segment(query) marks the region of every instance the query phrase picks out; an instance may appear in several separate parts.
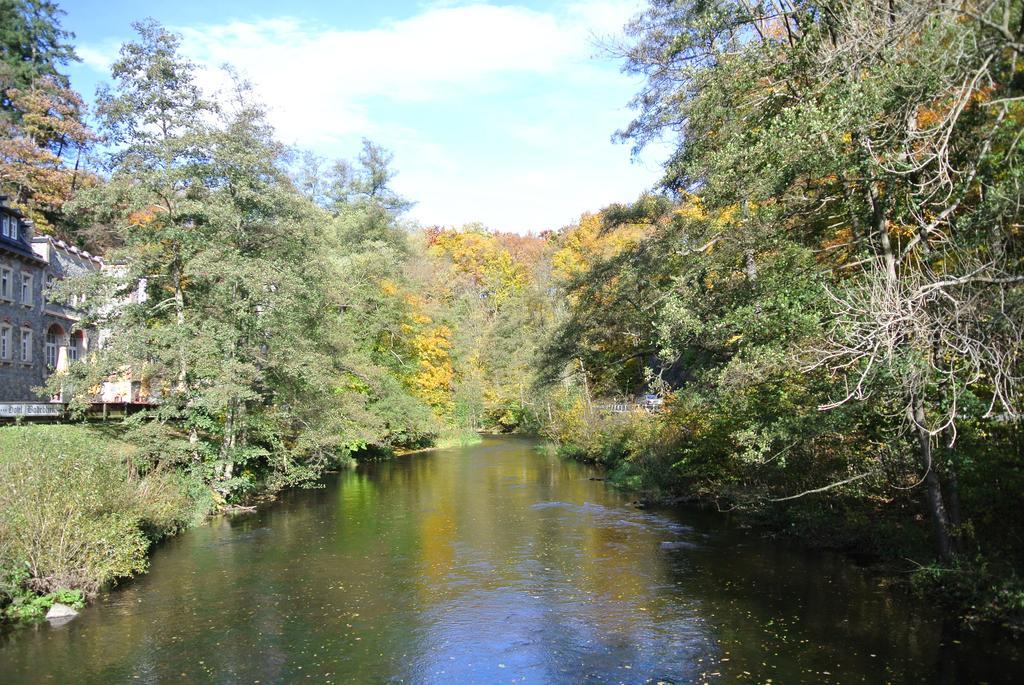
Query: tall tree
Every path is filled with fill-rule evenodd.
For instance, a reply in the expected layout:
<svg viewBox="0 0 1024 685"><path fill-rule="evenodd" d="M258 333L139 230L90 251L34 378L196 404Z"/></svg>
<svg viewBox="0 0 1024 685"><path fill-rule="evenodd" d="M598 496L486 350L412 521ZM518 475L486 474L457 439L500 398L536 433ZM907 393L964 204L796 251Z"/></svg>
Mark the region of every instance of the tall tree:
<svg viewBox="0 0 1024 685"><path fill-rule="evenodd" d="M345 160L335 162L330 171L330 182L326 193L331 211L338 217L338 226L345 234L345 239L355 243L379 242L403 250L406 244L404 229L398 224L399 217L411 207L412 203L396 193L390 185L396 173L393 167L393 154L374 142L364 138L356 166Z"/></svg>
<svg viewBox="0 0 1024 685"><path fill-rule="evenodd" d="M954 442L958 420L969 405L1016 416L1021 340L1020 187L1017 162L1021 152L1019 64L1024 13L1020 2L958 2L849 0L835 3L718 1L654 3L628 27L634 42L626 48L628 70L646 76L646 85L634 102L640 114L622 135L640 146L663 134L677 135L678 146L667 167L665 186L672 192L696 191L713 212L739 206L741 219L709 239L734 245L749 283L786 242L814 250L833 281L829 333L813 361L832 371L842 390L826 407L873 395L901 414L919 460L919 471L941 558L952 556L954 523L947 512L957 508ZM947 447L943 463L935 460L934 446L941 439Z"/></svg>
<svg viewBox="0 0 1024 685"><path fill-rule="evenodd" d="M68 79L61 69L78 59L69 41L74 35L61 28L60 19L64 13L55 3L44 0L0 0L0 191L10 196L13 204L34 220L40 230L59 233L63 238L71 238L68 222L61 210L76 189L93 180L82 168L82 156L93 137L84 123L86 112L81 97L70 88Z"/></svg>
<svg viewBox="0 0 1024 685"><path fill-rule="evenodd" d="M180 39L152 21L133 24L140 40L125 44L111 70L115 85L100 87L97 113L105 143L112 149L108 159L109 182L87 200L97 217L117 226L123 234L131 267L130 280L146 280L160 309L171 313L171 318L159 327L145 327L161 338L153 357L173 369L169 399L186 400L189 388L189 347L201 322L187 319L186 267L191 257L208 244L211 237L209 209L207 202L212 139L208 121L217 109L203 96L196 81L196 67L179 54Z"/></svg>
<svg viewBox="0 0 1024 685"><path fill-rule="evenodd" d="M84 122L85 108L79 95L48 76L39 78L26 88L7 91L12 108L19 115L16 119L0 120L5 135L0 136L0 189L35 222L38 230L59 233L63 238L72 239L62 209L78 189L93 184L96 177L84 168L82 158L95 137Z"/></svg>
<svg viewBox="0 0 1024 685"><path fill-rule="evenodd" d="M74 38L73 34L61 28L60 19L65 13L57 4L48 0L0 0L0 110L9 118L18 118L11 91L30 89L38 78L48 77L64 89L69 86L67 78L59 69L78 59L69 40Z"/></svg>

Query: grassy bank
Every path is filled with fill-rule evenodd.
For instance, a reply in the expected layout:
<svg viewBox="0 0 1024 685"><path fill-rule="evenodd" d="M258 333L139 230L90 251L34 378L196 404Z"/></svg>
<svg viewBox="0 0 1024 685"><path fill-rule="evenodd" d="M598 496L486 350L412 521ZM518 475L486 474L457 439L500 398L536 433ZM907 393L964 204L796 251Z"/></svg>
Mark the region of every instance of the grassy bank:
<svg viewBox="0 0 1024 685"><path fill-rule="evenodd" d="M556 413L547 433L560 457L604 465L609 482L654 503L686 502L730 512L765 532L793 537L812 547L835 550L872 565L890 581L920 595L923 599L943 602L966 623L990 621L1016 631L1024 629L1024 580L1019 576L1021 548L1015 516L1007 512L1013 508L1013 488L1004 483L1002 488L968 472L961 482L963 502L971 506L980 492L1000 498L985 502L984 516L966 514L959 530L959 551L952 563L941 564L934 553L932 534L920 487L896 487L886 478L865 479L816 493L817 484L842 481L841 464L856 458L850 454L833 454L833 463L824 460L800 462L800 453L787 453L789 471L773 470L771 458L762 463L744 462L742 456L718 453L697 434L682 428L671 412L657 416L640 412L621 414L591 414L571 409ZM796 481L789 473L804 475ZM993 519L992 512L1007 513Z"/></svg>
<svg viewBox="0 0 1024 685"><path fill-rule="evenodd" d="M149 470L136 459L137 448L123 440L116 429L79 425L28 425L0 427L0 617L10 620L39 618L54 601L80 605L103 587L146 570L148 549L153 542L203 520L214 504L211 493L198 476L182 470Z"/></svg>

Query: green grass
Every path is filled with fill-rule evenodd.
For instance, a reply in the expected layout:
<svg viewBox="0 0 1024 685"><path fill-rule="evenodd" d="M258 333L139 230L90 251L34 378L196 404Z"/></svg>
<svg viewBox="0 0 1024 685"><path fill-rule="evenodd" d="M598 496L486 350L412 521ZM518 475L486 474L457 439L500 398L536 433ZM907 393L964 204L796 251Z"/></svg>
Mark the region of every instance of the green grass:
<svg viewBox="0 0 1024 685"><path fill-rule="evenodd" d="M85 457L99 451L112 454L126 459L132 456L137 450L134 446L120 438L118 429L109 425L67 424L10 424L0 426L0 463L19 457L24 457L29 452L39 453L50 448L58 449L80 458Z"/></svg>

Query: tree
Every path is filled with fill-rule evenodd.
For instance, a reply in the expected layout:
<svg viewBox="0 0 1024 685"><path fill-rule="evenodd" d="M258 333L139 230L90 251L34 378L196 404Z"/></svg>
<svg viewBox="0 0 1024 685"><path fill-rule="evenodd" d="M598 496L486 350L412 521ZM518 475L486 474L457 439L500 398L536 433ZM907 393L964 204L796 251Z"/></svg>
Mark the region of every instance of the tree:
<svg viewBox="0 0 1024 685"><path fill-rule="evenodd" d="M550 272L550 244L543 238L491 232L475 223L458 230L437 228L425 231L425 254L421 258L428 272L418 280L419 289L433 308L433 316L448 327L453 376L449 392L449 418L463 428L485 427L506 431L536 427L539 404L533 387L537 372L537 352L546 335L551 316L551 293L544 275Z"/></svg>
<svg viewBox="0 0 1024 685"><path fill-rule="evenodd" d="M316 224L327 217L296 192L284 169L284 148L276 142L261 107L253 102L247 84L236 80L229 97L208 101L196 83L196 68L178 53L178 37L151 23L136 25L141 41L126 44L114 69L115 87L102 92L99 110L110 152L108 182L85 194L78 204L108 221L123 233L124 247L112 256L128 266L106 282L106 296L93 298L91 321L110 333L98 363L80 364L79 371L99 378L127 372L145 383L162 401L152 413L162 421L139 425L156 451L196 463L224 496L242 497L260 482L270 488L316 475L344 444L366 440L357 409L339 389L341 373L333 360L331 335L320 330L330 322L323 272L316 264L318 246ZM142 283L147 297L126 300L126 294Z"/></svg>
<svg viewBox="0 0 1024 685"><path fill-rule="evenodd" d="M869 395L905 416L904 428L912 437L940 557L948 559L954 551L949 509L957 510L955 439L957 422L970 405L1017 415L1021 271L1019 244L1020 197L1016 164L1020 148L1019 82L1014 76L1020 55L1022 7L1014 2L935 3L924 0L894 3L853 0L836 3L751 3L744 0L709 2L655 3L629 25L633 43L625 48L627 69L648 79L634 102L640 114L621 135L640 146L665 133L678 136L678 146L666 168L665 187L675 194L696 190L709 210L740 206L745 219L711 240L733 244L742 254L749 281L786 241L814 251L831 279L832 307L825 320L831 327L808 365L828 368L843 390L826 408ZM944 464L934 460L934 445L941 438L946 445Z"/></svg>
<svg viewBox="0 0 1024 685"><path fill-rule="evenodd" d="M61 85L51 77L39 77L25 90L13 89L8 91L12 111L19 115L16 119L0 121L0 125L6 129L4 137L0 137L0 188L12 198L13 205L23 210L35 223L37 229L47 232L59 232L65 238L72 238L66 227L67 220L62 211L65 203L72 199L76 190L96 183L94 175L82 168L82 156L95 137L83 121L85 107L77 93Z"/></svg>
<svg viewBox="0 0 1024 685"><path fill-rule="evenodd" d="M582 368L594 392L600 395L624 395L643 391L645 386L644 368L657 362L657 308L664 299L663 289L674 261L663 249L669 245L645 239L653 233L654 226L665 217L665 203L658 203L658 209L651 216L620 218L614 215L624 208L612 207L597 215L584 215L578 225L571 227L556 238L552 264L568 306L545 350L542 372L549 382L575 375Z"/></svg>
<svg viewBox="0 0 1024 685"><path fill-rule="evenodd" d="M79 60L73 48L67 41L75 36L60 27L60 17L65 14L56 4L47 0L0 0L0 109L6 117L17 120L18 115L11 91L30 89L39 78L48 78L61 88L68 88L68 79L58 70L70 62Z"/></svg>
<svg viewBox="0 0 1024 685"><path fill-rule="evenodd" d="M336 218L335 225L345 241L356 244L383 243L400 250L406 247L406 232L398 223L400 217L411 208L413 203L398 195L390 185L397 172L393 169L393 154L370 140L363 138L362 149L355 164L348 160L338 159L330 163L311 153L303 153L298 167L294 174L294 182L310 200L329 211Z"/></svg>
<svg viewBox="0 0 1024 685"><path fill-rule="evenodd" d="M174 379L168 399L171 405L186 401L189 389L189 347L201 322L187 320L186 263L210 241L210 218L207 204L211 135L207 121L217 110L202 94L196 80L196 67L178 54L180 39L152 21L133 24L140 41L126 43L112 67L114 87L102 86L98 95L97 115L106 144L112 149L107 162L110 180L84 201L98 218L118 225L125 242L131 282L144 280L152 289L160 320L170 311L173 317L158 327L150 324L144 328L160 340L139 341L138 358L144 358L146 347L153 349L152 358L158 368L157 377Z"/></svg>
<svg viewBox="0 0 1024 685"><path fill-rule="evenodd" d="M67 217L62 214L62 207L78 188L93 181L82 167L82 156L94 137L85 124L85 108L80 96L70 88L68 78L60 69L78 58L68 40L74 36L60 27L60 17L65 13L54 3L43 0L0 0L0 191L10 196L14 205L26 213L43 232L58 232L63 238L71 238Z"/></svg>

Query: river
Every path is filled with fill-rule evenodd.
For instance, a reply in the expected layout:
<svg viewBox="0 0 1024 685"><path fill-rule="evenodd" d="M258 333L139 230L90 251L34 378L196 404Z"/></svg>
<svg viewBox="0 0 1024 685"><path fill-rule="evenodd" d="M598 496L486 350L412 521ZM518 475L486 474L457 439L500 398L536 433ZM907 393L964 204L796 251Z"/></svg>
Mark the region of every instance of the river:
<svg viewBox="0 0 1024 685"><path fill-rule="evenodd" d="M160 544L152 556L150 572L105 595L67 625L17 628L0 637L0 684L52 683L716 683L1021 682L1024 671L1014 642L957 630L919 600L884 589L876 577L839 556L814 552L732 527L727 517L718 513L634 508L628 496L594 479L595 470L538 453L534 441L490 437L477 446L416 454L326 477L323 488L290 492L254 514L219 519Z"/></svg>

